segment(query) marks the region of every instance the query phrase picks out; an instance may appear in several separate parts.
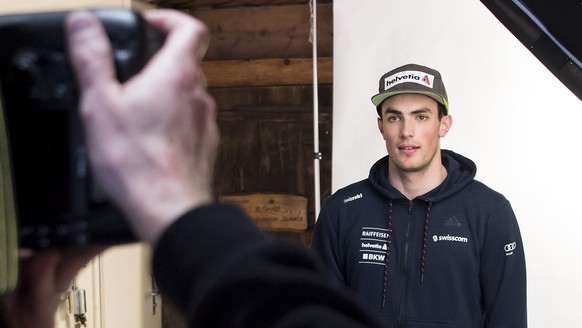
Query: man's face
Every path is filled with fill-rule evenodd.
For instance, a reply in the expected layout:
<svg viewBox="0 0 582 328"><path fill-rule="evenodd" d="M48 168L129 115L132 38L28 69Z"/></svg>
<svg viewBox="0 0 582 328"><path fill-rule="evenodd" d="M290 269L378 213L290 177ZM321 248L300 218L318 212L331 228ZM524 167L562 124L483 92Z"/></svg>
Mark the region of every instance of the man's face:
<svg viewBox="0 0 582 328"><path fill-rule="evenodd" d="M385 141L392 167L403 173L408 172L418 172L426 170L432 165L441 165L434 162L435 156L440 153L440 139L446 135L453 120L449 115L443 117L439 121L438 114L438 103L432 98L418 94L400 94L389 98L382 103L381 111L382 117L378 119L378 127Z"/></svg>

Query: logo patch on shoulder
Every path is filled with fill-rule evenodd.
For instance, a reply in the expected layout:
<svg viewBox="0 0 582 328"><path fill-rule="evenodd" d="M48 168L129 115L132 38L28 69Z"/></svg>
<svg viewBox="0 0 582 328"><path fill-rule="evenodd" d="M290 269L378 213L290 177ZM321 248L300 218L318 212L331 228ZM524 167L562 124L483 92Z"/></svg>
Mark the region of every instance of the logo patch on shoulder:
<svg viewBox="0 0 582 328"><path fill-rule="evenodd" d="M355 200L363 198L363 197L362 193L359 193L359 194L349 197L343 200L343 203L347 203Z"/></svg>

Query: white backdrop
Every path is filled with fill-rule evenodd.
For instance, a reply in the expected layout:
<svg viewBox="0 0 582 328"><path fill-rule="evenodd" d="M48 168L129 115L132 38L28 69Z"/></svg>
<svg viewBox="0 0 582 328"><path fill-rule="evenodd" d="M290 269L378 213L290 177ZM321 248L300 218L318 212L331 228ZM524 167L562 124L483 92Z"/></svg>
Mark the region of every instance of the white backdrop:
<svg viewBox="0 0 582 328"><path fill-rule="evenodd" d="M370 166L386 152L383 141L377 129L375 109L369 98L376 93L379 77L393 67L412 62L434 67L441 72L448 92L453 123L451 131L442 141L442 147L456 151L474 160L478 168L477 179L502 193L511 201L519 221L525 246L528 275L528 310L530 327L580 327L579 312L582 308L582 246L579 240L582 229L582 161L579 150L582 139L582 102L566 88L477 0L376 0L354 1L340 0L334 2L334 71L333 190L367 177Z"/></svg>

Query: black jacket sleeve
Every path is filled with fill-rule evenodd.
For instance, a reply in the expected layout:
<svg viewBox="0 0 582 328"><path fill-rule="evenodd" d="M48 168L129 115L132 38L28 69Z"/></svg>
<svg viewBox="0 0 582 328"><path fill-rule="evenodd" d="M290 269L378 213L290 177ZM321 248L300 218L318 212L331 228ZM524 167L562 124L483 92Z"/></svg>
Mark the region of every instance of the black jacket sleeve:
<svg viewBox="0 0 582 328"><path fill-rule="evenodd" d="M340 289L333 285L325 275L321 265L307 249L270 240L256 228L243 212L234 206L214 204L192 210L184 215L167 229L156 246L153 259L154 273L161 290L186 316L191 327L378 327L372 318L355 303L347 290Z"/></svg>
<svg viewBox="0 0 582 328"><path fill-rule="evenodd" d="M527 301L526 268L524 249L519 227L514 213L509 202L503 201L491 215L487 222L487 230L481 249L481 262L480 275L483 305L486 316L485 328L510 328L527 327Z"/></svg>

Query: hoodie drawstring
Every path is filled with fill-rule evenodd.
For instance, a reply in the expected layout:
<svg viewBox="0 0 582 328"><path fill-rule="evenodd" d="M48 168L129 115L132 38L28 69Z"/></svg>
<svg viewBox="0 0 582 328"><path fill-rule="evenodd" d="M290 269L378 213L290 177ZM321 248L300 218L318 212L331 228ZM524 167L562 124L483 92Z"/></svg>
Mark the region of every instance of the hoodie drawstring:
<svg viewBox="0 0 582 328"><path fill-rule="evenodd" d="M384 308L387 294L389 260L391 251L392 235L392 213L393 205L390 199L389 204L387 223L388 236L387 237L386 250L383 280L382 301L382 308ZM423 243L422 250L420 267L421 275L421 283L425 282L424 281L426 254L428 242L428 227L432 202L429 202L426 213L425 217L423 237Z"/></svg>
<svg viewBox="0 0 582 328"><path fill-rule="evenodd" d="M429 202L426 213L424 226L423 243L421 258L420 271L421 269L421 283L425 282L424 281L425 264L426 256L427 245L428 233L428 226L432 202Z"/></svg>
<svg viewBox="0 0 582 328"><path fill-rule="evenodd" d="M388 273L388 268L391 248L392 236L392 202L390 199L389 203L388 218L388 234L387 239L385 261L384 272L383 283L382 304L382 308L386 307L385 306L385 302L387 293Z"/></svg>

